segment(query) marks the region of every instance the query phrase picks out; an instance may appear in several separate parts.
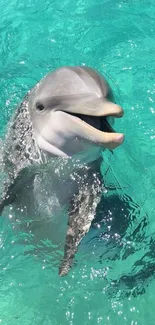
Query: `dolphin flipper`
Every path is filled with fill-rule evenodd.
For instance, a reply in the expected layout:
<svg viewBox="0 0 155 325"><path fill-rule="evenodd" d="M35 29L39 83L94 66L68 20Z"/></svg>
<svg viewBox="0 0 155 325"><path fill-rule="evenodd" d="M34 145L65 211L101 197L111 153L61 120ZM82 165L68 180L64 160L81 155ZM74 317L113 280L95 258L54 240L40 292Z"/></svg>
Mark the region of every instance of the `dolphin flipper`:
<svg viewBox="0 0 155 325"><path fill-rule="evenodd" d="M6 181L4 185L4 189L0 202L0 216L2 213L4 208L9 205L13 203L20 190L23 186L28 186L28 182L33 181L36 174L35 173L31 173L29 168L25 167L27 168L25 168L19 172L16 178L12 179L12 181Z"/></svg>
<svg viewBox="0 0 155 325"><path fill-rule="evenodd" d="M97 184L91 183L91 189L89 184L79 191L77 195L75 195L71 202L69 214L68 219L67 231L65 244L64 251L64 256L59 268L59 275L64 277L68 273L72 265L73 260L76 253L79 245L81 241L86 234L89 230L92 222L95 216L96 208L100 200L102 190L99 178L96 183Z"/></svg>

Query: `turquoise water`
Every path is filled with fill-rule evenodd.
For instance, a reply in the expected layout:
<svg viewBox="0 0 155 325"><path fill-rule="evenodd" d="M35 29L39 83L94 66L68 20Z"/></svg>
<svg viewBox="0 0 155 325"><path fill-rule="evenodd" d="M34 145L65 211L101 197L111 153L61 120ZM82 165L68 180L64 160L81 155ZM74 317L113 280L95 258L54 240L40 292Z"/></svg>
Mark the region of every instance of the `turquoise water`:
<svg viewBox="0 0 155 325"><path fill-rule="evenodd" d="M3 137L7 122L12 113L27 91L43 76L52 69L64 65L77 65L86 64L98 69L105 75L113 88L118 102L124 107L125 115L123 121L117 121L116 128L126 133L126 140L122 147L116 150L113 156L106 154L103 169L110 165L110 169L105 177L105 182L109 185L118 183L120 188L114 195L106 198L98 212L98 222L102 224L100 229L92 228L88 236L81 245L75 266L66 278L58 278L57 269L62 252L57 248L52 256L45 254L40 258L24 254L24 247L18 243L19 236L23 237L27 235L23 233L14 233L11 225L8 219L2 218L0 224L0 322L5 325L14 325L45 324L60 325L99 324L110 325L121 324L134 325L155 324L154 307L155 283L154 277L155 249L155 199L154 181L155 169L154 165L155 149L155 82L154 78L155 64L154 56L155 44L155 11L154 0L117 0L58 1L32 0L23 1L13 0L0 0L1 17L0 22L0 93L1 107L0 132Z"/></svg>

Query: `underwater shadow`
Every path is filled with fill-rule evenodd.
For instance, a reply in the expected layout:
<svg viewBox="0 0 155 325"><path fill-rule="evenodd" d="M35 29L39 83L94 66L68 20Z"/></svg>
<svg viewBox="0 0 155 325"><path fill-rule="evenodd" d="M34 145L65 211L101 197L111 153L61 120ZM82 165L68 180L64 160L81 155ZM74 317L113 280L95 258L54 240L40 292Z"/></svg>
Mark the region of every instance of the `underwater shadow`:
<svg viewBox="0 0 155 325"><path fill-rule="evenodd" d="M92 224L92 228L93 228L99 225L101 230L95 239L101 243L101 238L103 241L104 249L104 253L100 255L99 261L102 265L105 260L122 261L122 273L118 279L114 281L115 289L122 290L122 292L126 297L131 295L136 296L145 293L147 287L155 276L155 240L151 239L149 243L146 240L147 234L147 229L149 226L149 219L146 213L140 219L140 208L131 198L126 195L120 195L112 194L114 195L103 196L98 206L96 216ZM124 261L133 255L139 252L139 248L143 250L143 248L147 242L147 253L144 252L142 257L140 259L138 253L136 259L131 266L132 271L128 273L123 268L123 261ZM135 245L132 245L133 240ZM131 243L131 245L126 244Z"/></svg>

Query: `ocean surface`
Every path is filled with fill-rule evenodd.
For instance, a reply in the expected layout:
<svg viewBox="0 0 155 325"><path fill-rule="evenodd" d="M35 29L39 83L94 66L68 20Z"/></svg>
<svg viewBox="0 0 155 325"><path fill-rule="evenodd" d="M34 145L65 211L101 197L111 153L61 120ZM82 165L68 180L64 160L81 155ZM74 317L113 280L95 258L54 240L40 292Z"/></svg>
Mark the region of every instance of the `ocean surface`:
<svg viewBox="0 0 155 325"><path fill-rule="evenodd" d="M124 118L115 123L115 129L126 134L125 143L112 154L107 152L103 153L104 161L101 169L109 192L103 199L97 213L96 222L100 227L94 225L81 244L72 270L66 277L60 278L57 273L62 251L59 246L54 248L52 254L25 254L24 245L20 244L19 238L26 238L31 249L31 238L23 232L14 232L12 224L5 212L0 220L0 324L7 325L88 325L117 325L155 325L154 301L155 297L155 53L155 7L154 0L93 0L0 0L0 134L3 139L9 118L28 90L49 71L64 65L89 65L104 74L114 90L117 102L124 108L125 113ZM51 243L45 240L45 246L50 247ZM4 185L1 180L1 190Z"/></svg>

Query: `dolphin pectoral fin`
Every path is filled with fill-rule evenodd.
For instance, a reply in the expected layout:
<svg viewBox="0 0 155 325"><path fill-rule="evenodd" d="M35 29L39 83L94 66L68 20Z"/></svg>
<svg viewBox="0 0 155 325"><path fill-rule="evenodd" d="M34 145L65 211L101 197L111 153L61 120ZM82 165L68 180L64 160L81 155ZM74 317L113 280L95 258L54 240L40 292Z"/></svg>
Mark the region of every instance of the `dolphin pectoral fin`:
<svg viewBox="0 0 155 325"><path fill-rule="evenodd" d="M27 167L19 172L18 176L11 181L4 184L4 188L0 202L0 216L2 213L4 208L9 205L12 204L18 194L18 193L23 186L27 186L28 181L33 180L35 176L35 175L33 172L32 175Z"/></svg>
<svg viewBox="0 0 155 325"><path fill-rule="evenodd" d="M64 251L64 256L61 264L59 270L59 275L62 276L66 276L69 271L72 265L73 260L76 253L78 249L78 247L82 239L89 230L94 216L93 214L89 213L89 205L90 197L88 198L85 194L85 197L81 198L81 202L74 202L73 209L69 213L67 229L66 240Z"/></svg>
<svg viewBox="0 0 155 325"><path fill-rule="evenodd" d="M83 191L79 192L74 198L71 203L72 208L69 213L66 240L64 250L64 255L63 259L59 268L59 275L64 277L68 273L72 265L73 261L75 255L78 250L78 246L85 235L86 235L90 228L95 215L97 204L99 203L101 195L101 187L97 188L99 189L93 191L93 189L87 188Z"/></svg>

